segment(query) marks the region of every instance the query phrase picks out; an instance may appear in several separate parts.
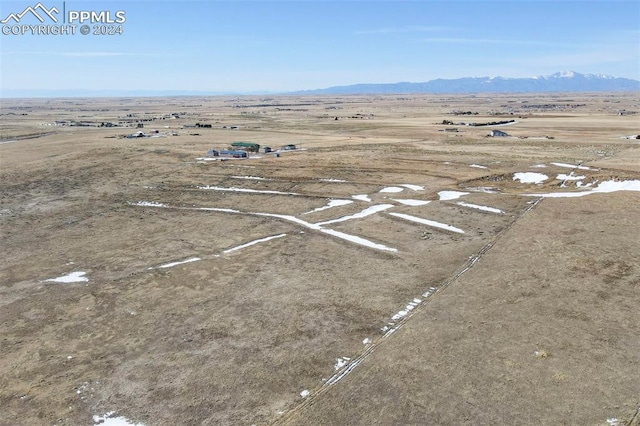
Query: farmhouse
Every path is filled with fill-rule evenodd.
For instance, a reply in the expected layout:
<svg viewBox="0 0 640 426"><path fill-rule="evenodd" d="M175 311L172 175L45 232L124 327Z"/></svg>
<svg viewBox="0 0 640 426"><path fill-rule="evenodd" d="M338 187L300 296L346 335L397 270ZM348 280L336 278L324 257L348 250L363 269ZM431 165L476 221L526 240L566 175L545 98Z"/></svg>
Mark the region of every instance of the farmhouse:
<svg viewBox="0 0 640 426"><path fill-rule="evenodd" d="M248 156L247 152L246 151L234 150L220 150L218 156L222 157L233 158L247 158Z"/></svg>
<svg viewBox="0 0 640 426"><path fill-rule="evenodd" d="M231 145L232 149L241 150L251 152L259 152L260 148L260 145L256 143L250 142L246 142L239 141L235 142L232 142Z"/></svg>

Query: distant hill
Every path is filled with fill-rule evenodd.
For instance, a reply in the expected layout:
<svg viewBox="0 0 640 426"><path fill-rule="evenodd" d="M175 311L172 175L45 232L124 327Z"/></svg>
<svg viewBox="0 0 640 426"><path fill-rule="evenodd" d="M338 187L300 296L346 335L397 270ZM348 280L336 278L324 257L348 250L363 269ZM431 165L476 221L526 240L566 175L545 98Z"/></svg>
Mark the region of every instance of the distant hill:
<svg viewBox="0 0 640 426"><path fill-rule="evenodd" d="M538 76L530 78L480 77L473 77L453 79L438 79L420 83L403 82L388 84L359 84L344 86L336 86L322 89L293 92L292 94L400 94L423 93L526 93L549 92L597 92L620 91L640 91L640 81L626 78L621 78L600 74L583 74L571 71L566 71L544 76Z"/></svg>

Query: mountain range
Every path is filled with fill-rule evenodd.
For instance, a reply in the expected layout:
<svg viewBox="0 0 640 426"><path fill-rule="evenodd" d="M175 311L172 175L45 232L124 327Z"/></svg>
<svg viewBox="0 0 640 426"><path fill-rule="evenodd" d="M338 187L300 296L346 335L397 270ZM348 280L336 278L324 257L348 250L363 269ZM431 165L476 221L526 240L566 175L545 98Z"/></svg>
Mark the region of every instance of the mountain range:
<svg viewBox="0 0 640 426"><path fill-rule="evenodd" d="M294 92L291 94L400 94L423 93L525 93L550 92L597 92L620 91L640 91L640 81L626 78L622 78L601 74L583 74L572 71L564 71L549 75L529 78L481 77L470 77L454 79L437 79L419 83L404 82L385 84L358 84L343 86L336 86L320 89Z"/></svg>
<svg viewBox="0 0 640 426"><path fill-rule="evenodd" d="M0 98L61 97L140 97L175 96L268 95L363 94L394 94L445 93L449 94L464 93L531 93L554 92L605 92L640 91L640 81L632 79L615 77L602 74L583 74L571 71L566 71L544 76L538 76L530 78L472 77L453 79L437 79L419 83L406 82L383 84L358 84L292 92L260 91L242 92L238 91L176 90L134 90L120 89L102 90L80 89L0 89Z"/></svg>

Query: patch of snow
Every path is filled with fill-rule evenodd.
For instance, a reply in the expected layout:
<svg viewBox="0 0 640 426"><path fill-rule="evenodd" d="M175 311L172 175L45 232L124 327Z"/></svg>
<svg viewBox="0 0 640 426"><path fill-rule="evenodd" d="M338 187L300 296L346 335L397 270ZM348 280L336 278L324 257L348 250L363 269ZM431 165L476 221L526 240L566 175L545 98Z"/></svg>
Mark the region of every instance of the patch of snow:
<svg viewBox="0 0 640 426"><path fill-rule="evenodd" d="M566 180L572 181L575 180L581 180L586 178L586 176L574 176L572 172L571 174L567 175L568 174L558 174L556 178L556 179L565 181Z"/></svg>
<svg viewBox="0 0 640 426"><path fill-rule="evenodd" d="M384 251L397 252L398 250L394 248L370 241L361 237L355 236L337 231L329 229L321 229L321 232L364 246Z"/></svg>
<svg viewBox="0 0 640 426"><path fill-rule="evenodd" d="M234 213L238 214L242 213L241 211L233 209L222 208L204 207L199 207L201 208L196 208L196 210L207 211L219 212L228 213Z"/></svg>
<svg viewBox="0 0 640 426"><path fill-rule="evenodd" d="M410 302L401 310L399 312L392 316L392 321L397 321L406 316L422 302L422 300L415 298Z"/></svg>
<svg viewBox="0 0 640 426"><path fill-rule="evenodd" d="M584 170L594 170L596 171L600 169L594 169L586 166L578 165L574 165L565 163L561 163L553 162L550 164L560 167Z"/></svg>
<svg viewBox="0 0 640 426"><path fill-rule="evenodd" d="M532 168L544 168L548 167L544 164L539 164L532 166Z"/></svg>
<svg viewBox="0 0 640 426"><path fill-rule="evenodd" d="M588 191L576 192L565 192L541 194L526 194L527 196L531 196L549 198L567 198L580 197L597 193L610 193L620 191L640 191L640 180L634 180L632 181L606 181L602 182L596 187Z"/></svg>
<svg viewBox="0 0 640 426"><path fill-rule="evenodd" d="M619 420L616 418L607 418L606 421L609 426L619 426L620 424Z"/></svg>
<svg viewBox="0 0 640 426"><path fill-rule="evenodd" d="M471 187L467 188L464 188L470 191L477 192L479 192L493 194L499 193L499 189L492 187Z"/></svg>
<svg viewBox="0 0 640 426"><path fill-rule="evenodd" d="M362 341L363 345L367 345L371 343L372 342L370 338L366 338Z"/></svg>
<svg viewBox="0 0 640 426"><path fill-rule="evenodd" d="M410 189L414 191L421 191L425 190L425 187L417 185L411 184L401 184L400 186Z"/></svg>
<svg viewBox="0 0 640 426"><path fill-rule="evenodd" d="M300 391L300 396L303 398L305 398L309 396L310 392L310 391L305 389L301 393Z"/></svg>
<svg viewBox="0 0 640 426"><path fill-rule="evenodd" d="M396 314L392 316L392 318L395 322L396 321L404 317L408 314L409 311L407 310L401 310Z"/></svg>
<svg viewBox="0 0 640 426"><path fill-rule="evenodd" d="M91 387L90 389L90 385L89 382L84 382L76 391L76 392L78 395L82 395L82 394L88 390L94 391L92 390L95 390ZM81 399L85 399L83 398L85 397L81 396Z"/></svg>
<svg viewBox="0 0 640 426"><path fill-rule="evenodd" d="M500 214L504 214L504 211L501 210L496 208L479 205L466 203L464 202L458 202L457 204L461 206L471 208L488 212Z"/></svg>
<svg viewBox="0 0 640 426"><path fill-rule="evenodd" d="M383 193L398 193L403 191L404 189L405 188L397 187L387 187L382 189L378 192Z"/></svg>
<svg viewBox="0 0 640 426"><path fill-rule="evenodd" d="M65 283L88 282L88 278L84 276L87 272L77 271L76 272L72 272L64 276L59 277L45 280L47 282Z"/></svg>
<svg viewBox="0 0 640 426"><path fill-rule="evenodd" d="M138 201L138 202L131 204L133 203L129 203L132 205L146 207L167 207L166 205L158 202Z"/></svg>
<svg viewBox="0 0 640 426"><path fill-rule="evenodd" d="M476 164L472 164L468 167L477 168L484 169L488 169L488 167Z"/></svg>
<svg viewBox="0 0 640 426"><path fill-rule="evenodd" d="M353 243L384 251L397 252L397 249L373 242L363 238L324 228L318 224L310 223L294 216L271 213L255 212L242 212L237 210L216 208L191 208L197 210L222 212L267 217L271 217L281 219L295 223L309 229L316 230L335 237L349 241Z"/></svg>
<svg viewBox="0 0 640 426"><path fill-rule="evenodd" d="M400 203L400 204L412 206L420 206L425 205L430 203L430 201L421 200L405 199L392 199L392 200Z"/></svg>
<svg viewBox="0 0 640 426"><path fill-rule="evenodd" d="M361 212L351 215L315 224L321 226L345 221L353 219L358 219L366 217L372 215L390 208L395 206L391 204L382 204L378 205L375 205L361 211Z"/></svg>
<svg viewBox="0 0 640 426"><path fill-rule="evenodd" d="M366 194L361 194L357 195L352 195L352 198L361 201L370 202L372 201L370 197Z"/></svg>
<svg viewBox="0 0 640 426"><path fill-rule="evenodd" d="M200 162L218 161L220 159L213 157L198 157L194 159Z"/></svg>
<svg viewBox="0 0 640 426"><path fill-rule="evenodd" d="M232 192L255 193L270 194L289 195L293 195L298 196L302 194L297 193L285 192L270 190L259 190L244 188L228 187L206 186L199 186L198 189L205 190L225 191Z"/></svg>
<svg viewBox="0 0 640 426"><path fill-rule="evenodd" d="M384 251L397 252L397 249L386 246L382 244L375 243L366 239L337 231L323 228L318 224L314 224L304 221L293 216L268 213L248 213L256 216L273 217L293 222L308 228L322 232L329 235L349 241L353 243Z"/></svg>
<svg viewBox="0 0 640 426"><path fill-rule="evenodd" d="M344 183L349 181L338 179L328 178L324 178L319 180L325 182L329 182Z"/></svg>
<svg viewBox="0 0 640 426"><path fill-rule="evenodd" d="M327 205L322 207L317 208L313 210L303 213L304 214L308 214L317 212L325 210L334 207L346 205L353 203L353 201L351 200L344 200L336 199L338 200L331 199Z"/></svg>
<svg viewBox="0 0 640 426"><path fill-rule="evenodd" d="M393 213L389 213L389 214L406 220L445 230L457 233L464 234L464 231L456 227L442 223L413 216L405 214L399 213Z"/></svg>
<svg viewBox="0 0 640 426"><path fill-rule="evenodd" d="M169 268L183 264L194 262L201 260L202 259L198 257L195 257L181 261L173 262L161 265L157 268Z"/></svg>
<svg viewBox="0 0 640 426"><path fill-rule="evenodd" d="M396 327L390 328L383 334L383 338L385 338L392 334L399 329L399 326L394 326Z"/></svg>
<svg viewBox="0 0 640 426"><path fill-rule="evenodd" d="M468 192L452 191L440 191L439 193L438 191L439 200L441 201L454 200L469 194Z"/></svg>
<svg viewBox="0 0 640 426"><path fill-rule="evenodd" d="M232 252L264 242L279 238L285 237L288 234L284 233L282 234L276 235L263 238L255 240L252 241L223 251L225 254Z"/></svg>
<svg viewBox="0 0 640 426"><path fill-rule="evenodd" d="M518 172L513 174L513 179L514 181L518 180L522 183L529 183L540 184L547 180L548 176L544 174L531 172Z"/></svg>
<svg viewBox="0 0 640 426"><path fill-rule="evenodd" d="M562 72L558 72L550 76L550 77L569 78L575 77L575 72L571 71L560 71Z"/></svg>
<svg viewBox="0 0 640 426"><path fill-rule="evenodd" d="M230 176L233 178L237 179L256 180L271 180L262 177L252 176Z"/></svg>
<svg viewBox="0 0 640 426"><path fill-rule="evenodd" d="M334 370L338 370L347 365L351 358L345 357L342 358L338 358L337 357L336 362L334 365Z"/></svg>
<svg viewBox="0 0 640 426"><path fill-rule="evenodd" d="M354 369L359 365L362 360L362 358L350 362L345 368L335 374L326 381L326 384L329 386L333 385L339 381L347 375Z"/></svg>
<svg viewBox="0 0 640 426"><path fill-rule="evenodd" d="M434 287L432 287L421 295L423 296L421 297L427 298L433 294L436 290Z"/></svg>
<svg viewBox="0 0 640 426"><path fill-rule="evenodd" d="M103 426L145 426L141 423L134 423L130 421L124 417L120 416L121 417L113 417L115 413L114 411L107 413L103 416L94 415L93 418L94 426L100 425Z"/></svg>
<svg viewBox="0 0 640 426"><path fill-rule="evenodd" d="M322 230L321 226L307 222L294 216L289 215L285 215L270 213L263 213L258 212L254 213L245 213L248 214L258 216L278 218L296 223L310 229L317 230Z"/></svg>

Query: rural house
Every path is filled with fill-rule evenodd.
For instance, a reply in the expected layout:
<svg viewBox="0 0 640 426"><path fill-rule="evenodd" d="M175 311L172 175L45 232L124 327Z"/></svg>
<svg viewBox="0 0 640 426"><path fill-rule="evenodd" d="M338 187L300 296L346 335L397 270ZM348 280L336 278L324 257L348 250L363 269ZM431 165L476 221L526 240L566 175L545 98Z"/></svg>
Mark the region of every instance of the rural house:
<svg viewBox="0 0 640 426"><path fill-rule="evenodd" d="M232 149L241 150L251 152L259 152L260 148L260 145L256 143L250 142L246 142L239 141L235 142L232 142L231 145Z"/></svg>

